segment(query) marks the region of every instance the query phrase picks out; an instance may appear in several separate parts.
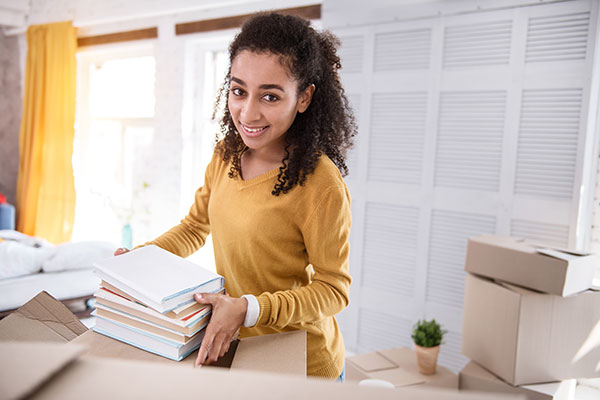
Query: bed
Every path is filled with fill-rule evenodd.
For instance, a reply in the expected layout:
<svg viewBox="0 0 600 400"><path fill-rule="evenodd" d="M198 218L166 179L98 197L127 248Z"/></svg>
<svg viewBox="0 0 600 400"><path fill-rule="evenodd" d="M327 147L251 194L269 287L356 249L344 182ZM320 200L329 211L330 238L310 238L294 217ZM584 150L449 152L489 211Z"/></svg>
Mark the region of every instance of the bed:
<svg viewBox="0 0 600 400"><path fill-rule="evenodd" d="M25 235L16 231L6 230L0 230L0 319L18 308L40 292L45 291L62 302L75 314L80 318L86 318L93 309L93 294L99 286L99 280L92 271L92 263L100 259L112 256L113 252L117 245L110 242L92 241L68 243L55 246L41 239Z"/></svg>

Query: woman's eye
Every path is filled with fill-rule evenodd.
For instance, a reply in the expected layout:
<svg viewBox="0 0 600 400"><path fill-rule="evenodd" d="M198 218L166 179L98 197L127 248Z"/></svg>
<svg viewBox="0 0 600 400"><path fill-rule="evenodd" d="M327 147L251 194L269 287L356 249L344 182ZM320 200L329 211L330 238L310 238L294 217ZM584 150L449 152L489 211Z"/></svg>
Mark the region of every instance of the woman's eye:
<svg viewBox="0 0 600 400"><path fill-rule="evenodd" d="M235 96L239 96L243 95L243 90L238 88L233 88L232 90L231 88L231 94L232 92Z"/></svg>
<svg viewBox="0 0 600 400"><path fill-rule="evenodd" d="M278 97L274 95L270 94L265 94L267 95L264 95L265 100L267 100L269 102L274 102L278 100Z"/></svg>

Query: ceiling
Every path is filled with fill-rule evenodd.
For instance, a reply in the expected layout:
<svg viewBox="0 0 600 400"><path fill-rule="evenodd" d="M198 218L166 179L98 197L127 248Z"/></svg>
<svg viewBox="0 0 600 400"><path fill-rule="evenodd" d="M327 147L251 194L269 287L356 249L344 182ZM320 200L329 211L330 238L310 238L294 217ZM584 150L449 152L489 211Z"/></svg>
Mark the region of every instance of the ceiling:
<svg viewBox="0 0 600 400"><path fill-rule="evenodd" d="M0 0L0 25L5 31L12 31L25 30L29 24L47 23L47 19L51 20L56 16L63 16L68 15L78 26L101 23L108 21L114 21L164 15L173 13L241 7L256 3L269 3L269 1L261 0L131 0L124 1L117 0ZM320 3L320 0L285 0L281 3Z"/></svg>
<svg viewBox="0 0 600 400"><path fill-rule="evenodd" d="M30 10L30 0L0 0L0 25L11 28L17 28L25 26L27 16Z"/></svg>

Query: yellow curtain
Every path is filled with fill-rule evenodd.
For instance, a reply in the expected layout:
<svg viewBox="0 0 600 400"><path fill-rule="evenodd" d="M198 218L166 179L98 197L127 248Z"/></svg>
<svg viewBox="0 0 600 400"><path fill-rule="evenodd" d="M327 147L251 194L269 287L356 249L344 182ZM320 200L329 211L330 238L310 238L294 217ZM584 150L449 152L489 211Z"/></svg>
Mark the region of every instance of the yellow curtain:
<svg viewBox="0 0 600 400"><path fill-rule="evenodd" d="M75 202L75 194L72 162L74 131L76 84L76 55L77 45L76 30L70 21L50 24L30 26L27 31L28 51L27 55L23 112L20 130L20 158L17 191L17 229L24 233L44 238L53 243L60 243L70 240L73 226Z"/></svg>

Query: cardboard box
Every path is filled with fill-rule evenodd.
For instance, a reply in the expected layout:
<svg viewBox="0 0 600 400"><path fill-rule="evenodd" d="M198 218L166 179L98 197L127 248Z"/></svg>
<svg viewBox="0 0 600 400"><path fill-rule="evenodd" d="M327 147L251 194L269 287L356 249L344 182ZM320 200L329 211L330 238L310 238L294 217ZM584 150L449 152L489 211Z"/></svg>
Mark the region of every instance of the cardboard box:
<svg viewBox="0 0 600 400"><path fill-rule="evenodd" d="M347 381L351 381L358 382L364 379L379 379L387 381L391 383L396 387L401 387L415 385L419 385L419 387L440 388L458 390L458 378L456 374L438 364L436 369L436 373L432 375L424 375L418 372L415 352L407 347L384 350L377 352L353 356L346 359L346 377Z"/></svg>
<svg viewBox="0 0 600 400"><path fill-rule="evenodd" d="M600 259L596 256L588 254L537 245L532 242L512 237L492 236L484 235L468 239L465 270L472 273L504 281L545 293L567 296L592 288L596 266L600 265Z"/></svg>
<svg viewBox="0 0 600 400"><path fill-rule="evenodd" d="M0 380L3 390L0 394L1 398L19 398L23 396L33 399L97 399L124 398L155 399L176 398L181 400L191 398L263 400L272 398L293 399L378 399L382 400L403 398L419 400L504 400L525 397L497 394L461 393L454 391L404 389L400 397L395 390L339 384L334 382L289 375L266 374L253 371L228 370L221 368L180 368L173 364L167 364L94 357L83 355L71 345L51 343L36 344L30 343L0 342L0 371L12 371L9 375L0 374ZM21 359L17 364L13 361L15 357ZM11 388L21 387L20 393ZM67 347L73 351L64 352Z"/></svg>
<svg viewBox="0 0 600 400"><path fill-rule="evenodd" d="M84 348L84 353L92 356L108 358L116 358L168 364L191 368L194 364L197 351L181 361L177 362L139 349L89 330L61 303L45 292L41 292L17 311L0 321L0 341L32 341L48 343L67 343ZM293 374L306 376L306 331L295 331L281 334L258 336L232 342L229 352L213 366L235 369L247 369L260 371Z"/></svg>
<svg viewBox="0 0 600 400"><path fill-rule="evenodd" d="M598 362L600 358L600 292L590 290L570 297L563 297L540 293L505 283L499 283L467 273L466 279L463 324L462 351L465 355L506 381L514 385L543 383L573 378L587 378L600 377Z"/></svg>
<svg viewBox="0 0 600 400"><path fill-rule="evenodd" d="M525 396L528 400L551 400L557 396L567 388L567 391L576 385L576 380L572 379L568 381L522 386L513 386L504 381L473 361L472 361L463 368L459 375L459 388L463 391L492 392L496 393L521 394Z"/></svg>

